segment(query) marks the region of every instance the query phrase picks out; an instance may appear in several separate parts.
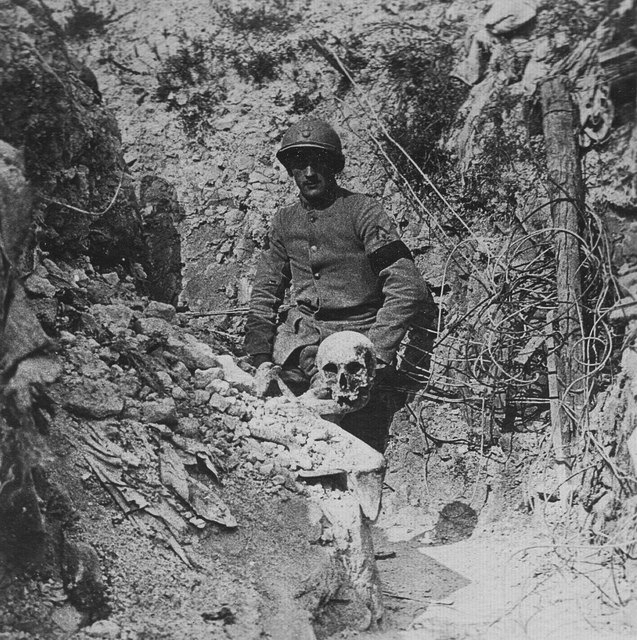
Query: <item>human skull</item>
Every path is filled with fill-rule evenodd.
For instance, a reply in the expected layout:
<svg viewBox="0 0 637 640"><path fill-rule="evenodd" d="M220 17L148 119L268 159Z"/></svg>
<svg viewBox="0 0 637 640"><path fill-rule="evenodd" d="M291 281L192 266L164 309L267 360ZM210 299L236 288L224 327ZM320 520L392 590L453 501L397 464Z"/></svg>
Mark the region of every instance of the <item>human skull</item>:
<svg viewBox="0 0 637 640"><path fill-rule="evenodd" d="M331 391L332 399L342 405L346 405L355 408L361 408L367 404L371 387L375 376L376 358L374 346L368 338L360 333L352 331L340 331L329 336L319 345L316 357L316 363L319 375L322 379L323 384Z"/></svg>

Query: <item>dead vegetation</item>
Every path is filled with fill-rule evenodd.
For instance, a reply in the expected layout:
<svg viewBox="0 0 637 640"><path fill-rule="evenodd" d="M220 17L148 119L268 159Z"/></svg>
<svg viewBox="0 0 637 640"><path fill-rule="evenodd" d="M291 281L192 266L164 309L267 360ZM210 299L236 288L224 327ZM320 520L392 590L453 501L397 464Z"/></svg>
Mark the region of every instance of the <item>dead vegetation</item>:
<svg viewBox="0 0 637 640"><path fill-rule="evenodd" d="M83 4L77 0L71 0L72 6L72 12L64 26L64 31L65 35L72 39L86 40L93 35L98 35L103 34L108 26L124 18L127 14L117 13L117 8L115 4L110 5L107 11L104 13L96 8L96 1L89 6Z"/></svg>

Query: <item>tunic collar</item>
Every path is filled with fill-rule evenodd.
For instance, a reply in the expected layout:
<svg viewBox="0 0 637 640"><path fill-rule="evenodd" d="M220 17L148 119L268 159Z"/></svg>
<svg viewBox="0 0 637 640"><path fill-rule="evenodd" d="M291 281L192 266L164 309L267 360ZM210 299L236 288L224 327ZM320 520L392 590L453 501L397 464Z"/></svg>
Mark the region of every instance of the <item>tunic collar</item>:
<svg viewBox="0 0 637 640"><path fill-rule="evenodd" d="M311 203L303 196L299 194L300 203L305 210L322 210L327 209L332 206L337 199L342 196L344 190L339 186L337 185L325 195L327 196L319 202Z"/></svg>

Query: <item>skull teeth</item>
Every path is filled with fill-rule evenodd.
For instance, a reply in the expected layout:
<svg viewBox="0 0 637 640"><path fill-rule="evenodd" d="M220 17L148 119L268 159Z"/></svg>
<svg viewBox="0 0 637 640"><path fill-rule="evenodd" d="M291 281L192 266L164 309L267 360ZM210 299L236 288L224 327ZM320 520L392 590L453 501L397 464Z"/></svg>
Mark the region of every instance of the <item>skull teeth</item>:
<svg viewBox="0 0 637 640"><path fill-rule="evenodd" d="M374 378L376 359L373 344L367 337L360 333L351 331L344 331L335 333L327 337L319 346L316 359L316 363L325 386L330 389L333 399L342 404L364 406L369 396L369 388Z"/></svg>

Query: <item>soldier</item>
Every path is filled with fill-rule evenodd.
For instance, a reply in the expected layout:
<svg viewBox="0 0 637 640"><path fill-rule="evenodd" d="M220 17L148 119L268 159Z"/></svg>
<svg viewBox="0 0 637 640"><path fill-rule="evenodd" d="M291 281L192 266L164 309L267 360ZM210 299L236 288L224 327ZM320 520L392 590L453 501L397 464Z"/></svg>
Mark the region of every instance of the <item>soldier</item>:
<svg viewBox="0 0 637 640"><path fill-rule="evenodd" d="M278 364L282 367L282 378L298 394L310 387L322 398L322 389L317 388L315 358L319 343L335 331L352 330L365 334L374 344L378 360L377 373L382 379L393 369L397 350L411 323L419 312L433 304L426 285L415 265L410 251L400 239L395 225L372 198L340 188L335 177L343 170L345 162L340 138L330 125L318 119L306 119L292 126L284 136L277 157L299 188L299 201L278 210L272 220L266 247L260 258L254 283L246 327L245 348L259 374ZM341 425L376 448L383 450L386 431L377 433L368 425L348 428L347 419ZM291 286L293 306L280 315L279 310ZM374 422L380 422L379 408L371 401L366 414L376 413Z"/></svg>

